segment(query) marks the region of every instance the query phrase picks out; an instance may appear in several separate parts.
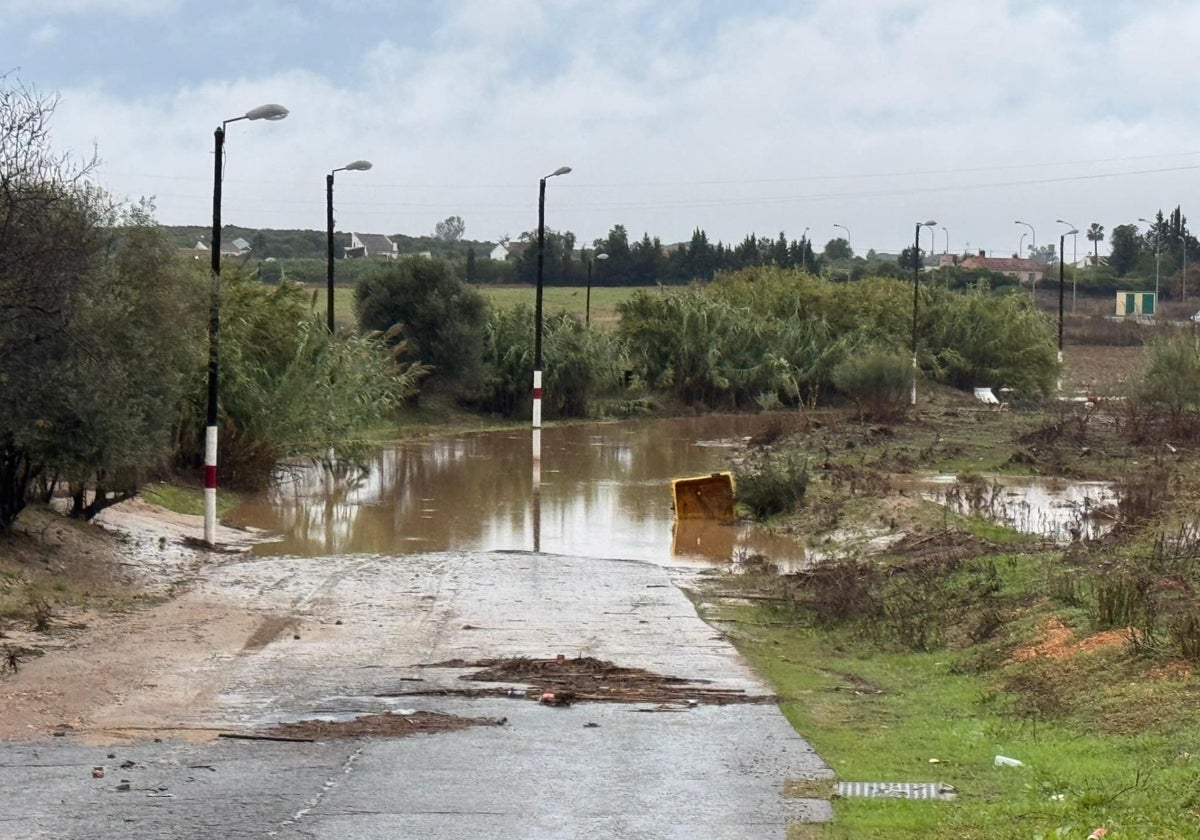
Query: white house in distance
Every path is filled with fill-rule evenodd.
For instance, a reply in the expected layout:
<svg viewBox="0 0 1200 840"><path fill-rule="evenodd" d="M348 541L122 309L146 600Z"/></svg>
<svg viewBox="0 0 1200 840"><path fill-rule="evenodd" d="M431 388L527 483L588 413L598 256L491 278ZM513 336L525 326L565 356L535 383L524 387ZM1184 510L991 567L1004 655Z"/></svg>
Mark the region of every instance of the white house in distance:
<svg viewBox="0 0 1200 840"><path fill-rule="evenodd" d="M532 243L526 242L502 241L493 248L489 253L489 258L494 261L504 261L510 258L517 259L529 248Z"/></svg>
<svg viewBox="0 0 1200 840"><path fill-rule="evenodd" d="M365 234L354 232L351 235L351 246L344 248L344 258L382 257L389 259L397 259L399 255L398 248L395 242L385 235L377 234Z"/></svg>
<svg viewBox="0 0 1200 840"><path fill-rule="evenodd" d="M250 244L243 238L239 237L232 240L232 242L222 241L221 248L221 255L224 257L235 257L248 255L252 250ZM192 250L206 252L210 251L210 245L203 241L198 241Z"/></svg>

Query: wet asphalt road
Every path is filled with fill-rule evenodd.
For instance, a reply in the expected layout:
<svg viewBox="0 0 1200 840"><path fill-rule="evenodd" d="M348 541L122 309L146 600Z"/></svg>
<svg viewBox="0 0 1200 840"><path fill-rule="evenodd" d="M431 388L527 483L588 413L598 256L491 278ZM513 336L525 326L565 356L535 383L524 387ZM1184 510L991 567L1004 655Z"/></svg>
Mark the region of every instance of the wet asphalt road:
<svg viewBox="0 0 1200 840"><path fill-rule="evenodd" d="M688 574L645 563L520 553L477 552L388 557L263 558L209 569L197 590L272 617L293 617L299 622L298 641L287 632L264 646L212 657L191 679L218 687L215 700L168 723L185 728L242 729L316 716L340 719L401 708L508 719L506 725L403 738L296 743L222 740L93 745L86 732L0 746L0 840L20 838L483 838L785 838L788 823L829 819L828 802L785 797L786 781L831 776L829 770L772 704L699 705L585 704L553 709L522 698L470 699L437 695L439 688L462 688L461 669L421 667L455 658L589 656L754 694L770 693L717 631L701 621L672 576ZM429 695L378 697L415 688ZM105 767L104 778L91 778L95 766Z"/></svg>

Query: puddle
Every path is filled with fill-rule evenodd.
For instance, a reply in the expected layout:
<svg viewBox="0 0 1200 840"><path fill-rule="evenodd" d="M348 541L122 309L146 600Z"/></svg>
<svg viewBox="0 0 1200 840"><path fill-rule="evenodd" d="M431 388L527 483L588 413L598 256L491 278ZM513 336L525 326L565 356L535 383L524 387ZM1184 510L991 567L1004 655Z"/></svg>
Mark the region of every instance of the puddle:
<svg viewBox="0 0 1200 840"><path fill-rule="evenodd" d="M1015 530L1065 544L1078 539L1093 539L1104 535L1116 525L1119 495L1112 482L1076 481L1057 478L990 476L957 477L951 474L925 477L893 476L893 486L911 489L961 515L978 516Z"/></svg>

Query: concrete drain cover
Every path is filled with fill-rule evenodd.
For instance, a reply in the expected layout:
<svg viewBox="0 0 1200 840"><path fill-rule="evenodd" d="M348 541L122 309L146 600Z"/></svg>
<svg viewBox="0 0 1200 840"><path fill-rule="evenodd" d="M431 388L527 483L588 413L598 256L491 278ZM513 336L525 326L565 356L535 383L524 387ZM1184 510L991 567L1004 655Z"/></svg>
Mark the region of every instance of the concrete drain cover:
<svg viewBox="0 0 1200 840"><path fill-rule="evenodd" d="M836 787L836 795L840 797L855 797L915 799L927 799L950 800L956 798L957 790L953 786L940 783L882 783L860 782L839 782Z"/></svg>

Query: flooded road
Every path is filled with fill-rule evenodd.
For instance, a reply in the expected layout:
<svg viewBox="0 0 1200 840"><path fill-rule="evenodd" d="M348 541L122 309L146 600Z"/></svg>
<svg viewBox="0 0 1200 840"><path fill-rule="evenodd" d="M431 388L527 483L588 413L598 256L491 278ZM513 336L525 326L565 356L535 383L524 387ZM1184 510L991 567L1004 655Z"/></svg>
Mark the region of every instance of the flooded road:
<svg viewBox="0 0 1200 840"><path fill-rule="evenodd" d="M780 419L769 416L724 415L555 427L543 430L540 491L534 492L530 430L526 429L409 441L387 447L372 458L368 475L340 479L316 469L301 470L264 496L249 500L226 517L227 521L262 528L283 536L281 540L256 547L260 555L408 554L450 550L522 550L640 560L672 565L727 563L736 556L762 553L784 567L804 561L804 545L795 539L752 533L750 526L684 522L675 533L670 480L724 470L744 441Z"/></svg>

